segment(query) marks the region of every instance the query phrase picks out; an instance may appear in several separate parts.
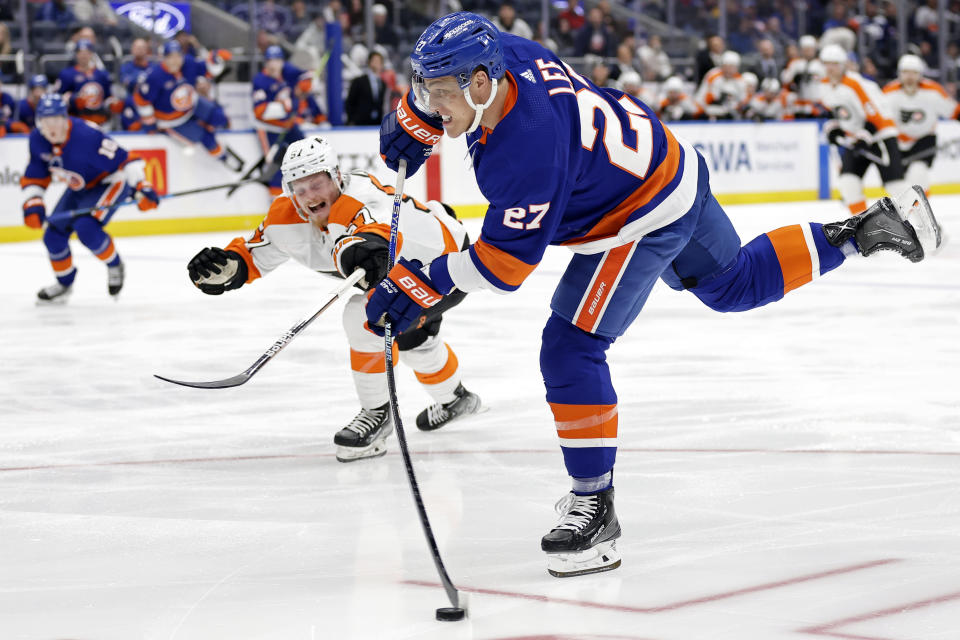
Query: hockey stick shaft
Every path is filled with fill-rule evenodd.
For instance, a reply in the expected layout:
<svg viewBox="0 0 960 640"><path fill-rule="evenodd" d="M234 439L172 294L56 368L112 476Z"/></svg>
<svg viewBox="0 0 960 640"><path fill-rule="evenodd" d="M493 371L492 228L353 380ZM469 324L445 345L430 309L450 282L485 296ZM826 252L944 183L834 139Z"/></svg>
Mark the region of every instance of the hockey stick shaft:
<svg viewBox="0 0 960 640"><path fill-rule="evenodd" d="M444 588L452 606L463 608L459 592L452 582L444 565L422 498L410 456L400 416L394 372L392 326L388 317L385 323L385 355L390 407L410 487L432 558ZM395 262L400 210L406 173L406 161L402 159L399 162L397 183L395 189L389 246L389 259L388 268L392 268Z"/></svg>
<svg viewBox="0 0 960 640"><path fill-rule="evenodd" d="M159 196L161 200L196 194L228 188L235 187L257 182L256 180L248 180L237 183L230 183L196 188ZM106 207L90 207L68 211L65 215L72 217L89 214L100 209L107 208L127 206L137 202L134 197Z"/></svg>
<svg viewBox="0 0 960 640"><path fill-rule="evenodd" d="M283 334L247 369L241 373L226 379L206 382L192 382L173 379L154 374L154 377L174 384L196 388L217 389L235 387L244 384L335 302L354 286L365 274L363 268L359 268L330 292L326 301L316 312L300 321Z"/></svg>

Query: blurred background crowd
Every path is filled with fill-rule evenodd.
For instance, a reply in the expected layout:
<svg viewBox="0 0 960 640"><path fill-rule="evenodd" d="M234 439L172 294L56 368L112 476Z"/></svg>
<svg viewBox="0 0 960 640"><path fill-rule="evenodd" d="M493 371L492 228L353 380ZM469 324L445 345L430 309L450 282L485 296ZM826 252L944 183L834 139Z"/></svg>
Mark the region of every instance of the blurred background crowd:
<svg viewBox="0 0 960 640"><path fill-rule="evenodd" d="M61 86L64 70L90 65L108 74L114 109L106 109L103 125L117 130L135 126L123 119L121 106L135 88L138 74L160 59L160 46L169 39L178 40L184 53L219 63L197 78L197 93L216 102L219 82L249 83L262 67L268 46L275 45L314 82L310 85L322 113L311 113L312 122L375 125L404 92L409 76L408 54L423 28L443 13L463 9L489 15L501 30L542 42L599 85L626 90L655 108L664 119L786 119L820 116L804 86L816 79L816 52L828 43L840 44L849 54L849 68L882 85L896 77L898 60L908 52L922 58L926 76L943 84L949 94L956 97L960 70L960 0L629 0L625 2L566 0L354 0L284 1L214 0L185 3L111 2L104 0L0 0L0 82L16 86L20 95L5 96L0 117L0 134L17 129L18 101ZM323 80L335 63L342 77L337 101L329 101ZM188 21L158 12L158 5L187 7ZM333 25L341 36L333 47L329 36Z"/></svg>

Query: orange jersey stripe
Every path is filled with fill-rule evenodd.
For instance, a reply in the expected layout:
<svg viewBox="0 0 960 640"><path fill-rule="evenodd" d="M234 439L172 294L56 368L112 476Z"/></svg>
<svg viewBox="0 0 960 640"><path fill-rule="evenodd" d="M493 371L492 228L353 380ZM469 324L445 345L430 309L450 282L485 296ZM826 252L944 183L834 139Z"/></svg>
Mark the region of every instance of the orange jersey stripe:
<svg viewBox="0 0 960 640"><path fill-rule="evenodd" d="M425 373L415 372L416 377L422 384L431 385L442 383L457 373L458 369L458 359L448 344L445 343L448 356L445 364L439 371L432 373Z"/></svg>
<svg viewBox="0 0 960 640"><path fill-rule="evenodd" d="M845 75L842 80L842 84L852 89L857 96L864 107L864 111L867 121L871 122L876 127L878 131L891 127L895 127L895 123L891 120L883 117L870 99L861 85L851 77ZM866 107L871 104L870 108Z"/></svg>
<svg viewBox="0 0 960 640"><path fill-rule="evenodd" d="M610 250L589 290L590 304L584 304L575 322L576 326L588 332L592 332L597 323L600 314L603 309L607 299L613 292L613 285L631 252L634 242Z"/></svg>
<svg viewBox="0 0 960 640"><path fill-rule="evenodd" d="M473 244L473 250L478 259L500 280L510 286L519 286L536 267L536 264L532 265L524 262L517 258L494 246L489 244L481 238Z"/></svg>
<svg viewBox="0 0 960 640"><path fill-rule="evenodd" d="M239 254L246 264L247 268L247 278L245 283L250 283L262 276L254 263L251 253L247 248L242 238L234 238L224 249L228 251L233 251Z"/></svg>
<svg viewBox="0 0 960 640"><path fill-rule="evenodd" d="M563 245L578 244L594 240L615 236L624 225L630 214L646 204L655 197L675 178L680 165L680 146L670 130L664 125L663 129L667 142L667 152L662 162L645 180L643 184L615 208L607 214L582 237L564 241Z"/></svg>
<svg viewBox="0 0 960 640"><path fill-rule="evenodd" d="M558 436L563 439L596 438L616 438L618 427L618 410L617 405L577 405L553 403L549 405L554 415Z"/></svg>
<svg viewBox="0 0 960 640"><path fill-rule="evenodd" d="M43 188L47 188L51 182L52 178L49 176L45 178L35 178L21 177L20 182L21 189L29 186L38 186Z"/></svg>
<svg viewBox="0 0 960 640"><path fill-rule="evenodd" d="M357 220L359 212L364 208L364 204L358 200L345 194L341 194L330 208L330 212L328 218L328 224L338 224L348 228L355 223L361 225L365 222L362 216Z"/></svg>
<svg viewBox="0 0 960 640"><path fill-rule="evenodd" d="M72 256L67 256L66 258L59 260L52 260L50 261L54 271L57 272L62 272L69 269L72 265Z"/></svg>
<svg viewBox="0 0 960 640"><path fill-rule="evenodd" d="M805 284L812 280L812 263L809 249L800 225L791 225L767 233L776 253L782 272L784 284L784 294Z"/></svg>

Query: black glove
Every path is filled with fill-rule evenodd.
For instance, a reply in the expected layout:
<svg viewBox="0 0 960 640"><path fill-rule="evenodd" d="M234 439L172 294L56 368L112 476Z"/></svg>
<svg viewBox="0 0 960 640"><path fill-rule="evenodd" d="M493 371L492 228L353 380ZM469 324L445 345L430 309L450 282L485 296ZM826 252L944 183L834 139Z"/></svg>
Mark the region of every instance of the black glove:
<svg viewBox="0 0 960 640"><path fill-rule="evenodd" d="M188 274L194 285L207 295L220 295L225 291L239 288L245 283L248 274L246 263L238 253L214 247L203 249L188 262Z"/></svg>
<svg viewBox="0 0 960 640"><path fill-rule="evenodd" d="M337 240L333 253L335 265L338 271L342 276L347 277L358 268L363 268L367 274L357 284L366 291L385 277L388 271L389 253L389 242L381 236L374 233L362 232L358 234L345 236Z"/></svg>
<svg viewBox="0 0 960 640"><path fill-rule="evenodd" d="M836 127L827 131L827 139L829 143L834 145L841 146L840 140L845 137L844 131L840 127Z"/></svg>

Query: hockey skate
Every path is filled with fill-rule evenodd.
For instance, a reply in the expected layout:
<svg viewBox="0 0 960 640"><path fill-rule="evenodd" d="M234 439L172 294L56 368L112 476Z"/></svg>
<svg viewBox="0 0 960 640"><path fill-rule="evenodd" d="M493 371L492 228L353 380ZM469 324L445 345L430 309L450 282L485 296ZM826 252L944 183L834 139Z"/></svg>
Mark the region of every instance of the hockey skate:
<svg viewBox="0 0 960 640"><path fill-rule="evenodd" d="M72 292L72 286L65 286L57 282L40 290L37 294L38 304L62 304L66 303Z"/></svg>
<svg viewBox="0 0 960 640"><path fill-rule="evenodd" d="M896 201L885 197L873 204L867 211L840 222L823 225L823 230L829 242L838 248L852 237L861 255L868 256L880 250L893 250L912 262L919 262L937 251L943 243L942 230L921 187L915 185L899 196Z"/></svg>
<svg viewBox="0 0 960 640"><path fill-rule="evenodd" d="M420 412L416 420L416 424L419 429L425 431L432 431L444 426L461 416L476 413L481 409L481 402L479 396L465 389L461 383L455 390L457 398L447 403L437 403Z"/></svg>
<svg viewBox="0 0 960 640"><path fill-rule="evenodd" d="M621 559L616 547L616 539L622 535L613 504L615 490L611 487L598 494L580 496L570 492L556 504L556 509L561 515L560 522L541 540L541 548L547 555L548 572L555 577L569 577L612 570L620 567Z"/></svg>
<svg viewBox="0 0 960 640"><path fill-rule="evenodd" d="M361 459L383 456L387 451L385 443L386 438L393 432L394 426L388 403L372 410L363 409L356 415L350 423L335 435L334 441L337 446L336 459L342 462L348 462Z"/></svg>
<svg viewBox="0 0 960 640"><path fill-rule="evenodd" d="M108 276L107 280L108 286L108 291L109 295L116 297L122 289L124 282L124 265L122 262L115 266L107 266Z"/></svg>

